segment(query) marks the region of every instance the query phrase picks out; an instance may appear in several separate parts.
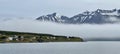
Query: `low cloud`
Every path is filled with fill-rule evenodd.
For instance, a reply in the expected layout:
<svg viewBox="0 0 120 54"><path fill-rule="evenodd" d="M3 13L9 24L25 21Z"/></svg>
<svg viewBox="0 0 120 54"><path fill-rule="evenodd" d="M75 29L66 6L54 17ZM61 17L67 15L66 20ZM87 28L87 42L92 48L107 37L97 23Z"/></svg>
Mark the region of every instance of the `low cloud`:
<svg viewBox="0 0 120 54"><path fill-rule="evenodd" d="M72 36L76 36L84 38L84 40L92 40L90 41L95 40L119 40L120 38L120 32L119 34L120 30L120 24L107 24L99 25L91 24L93 25L89 24L74 25L70 24L69 25L67 24L60 24L48 22L42 22L34 20L26 19L13 19L15 20L1 21L0 22L0 30L14 31L27 32L41 33L45 33L57 35L61 35Z"/></svg>

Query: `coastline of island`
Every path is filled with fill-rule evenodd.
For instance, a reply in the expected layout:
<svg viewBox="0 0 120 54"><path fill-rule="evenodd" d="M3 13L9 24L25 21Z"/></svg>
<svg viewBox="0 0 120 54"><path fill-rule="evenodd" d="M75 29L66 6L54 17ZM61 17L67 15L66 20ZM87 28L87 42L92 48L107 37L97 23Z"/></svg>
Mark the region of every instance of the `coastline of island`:
<svg viewBox="0 0 120 54"><path fill-rule="evenodd" d="M49 42L83 42L83 39L79 37L71 36L66 36L56 35L48 34L36 33L24 32L10 31L6 31L0 30L0 43L36 43Z"/></svg>

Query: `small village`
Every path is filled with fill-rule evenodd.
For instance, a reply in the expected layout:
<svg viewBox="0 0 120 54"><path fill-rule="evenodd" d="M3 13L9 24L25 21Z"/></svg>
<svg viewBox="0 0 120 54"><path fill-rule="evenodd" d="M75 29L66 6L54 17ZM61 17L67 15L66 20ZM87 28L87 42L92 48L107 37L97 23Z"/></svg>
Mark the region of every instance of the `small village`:
<svg viewBox="0 0 120 54"><path fill-rule="evenodd" d="M4 41L5 42L18 42L27 41L32 41L36 39L36 37L32 37L28 40L26 40L28 39L24 37L26 36L15 35L11 35L7 36L9 35L4 35L0 34L0 42Z"/></svg>
<svg viewBox="0 0 120 54"><path fill-rule="evenodd" d="M82 42L83 41L82 38L77 37L63 36L59 36L47 34L38 34L26 33L22 33L16 32L18 33L14 32L6 32L2 31L2 33L0 30L0 43L27 43L32 42L30 43L34 42L32 43L37 42Z"/></svg>

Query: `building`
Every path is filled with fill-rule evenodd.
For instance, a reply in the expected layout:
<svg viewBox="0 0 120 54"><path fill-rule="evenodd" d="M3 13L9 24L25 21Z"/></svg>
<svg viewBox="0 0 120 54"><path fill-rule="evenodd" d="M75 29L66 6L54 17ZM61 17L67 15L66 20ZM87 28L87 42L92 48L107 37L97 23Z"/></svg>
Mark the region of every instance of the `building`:
<svg viewBox="0 0 120 54"><path fill-rule="evenodd" d="M13 37L8 37L8 40L11 40L9 41L13 40Z"/></svg>
<svg viewBox="0 0 120 54"><path fill-rule="evenodd" d="M23 38L25 37L21 36L14 35L13 38L13 40L19 41L23 41L25 39Z"/></svg>

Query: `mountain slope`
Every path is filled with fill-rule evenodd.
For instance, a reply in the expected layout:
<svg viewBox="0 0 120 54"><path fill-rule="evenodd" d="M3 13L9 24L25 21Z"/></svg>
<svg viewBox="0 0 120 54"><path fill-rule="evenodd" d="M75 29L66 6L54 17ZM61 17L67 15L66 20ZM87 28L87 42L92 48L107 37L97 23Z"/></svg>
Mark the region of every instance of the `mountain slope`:
<svg viewBox="0 0 120 54"><path fill-rule="evenodd" d="M107 10L98 9L94 11L86 11L77 15L73 16L74 17L61 16L57 16L57 14L56 13L50 14L43 16L38 17L36 20L43 21L47 21L59 23L75 24L98 24L111 23L119 23L120 21L120 9L117 9Z"/></svg>
<svg viewBox="0 0 120 54"><path fill-rule="evenodd" d="M37 19L37 20L44 21L48 21L61 23L66 23L68 19L69 20L70 19L66 16L57 16L57 13L51 13L53 14L49 14L45 16L41 16L38 18Z"/></svg>

